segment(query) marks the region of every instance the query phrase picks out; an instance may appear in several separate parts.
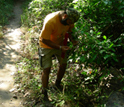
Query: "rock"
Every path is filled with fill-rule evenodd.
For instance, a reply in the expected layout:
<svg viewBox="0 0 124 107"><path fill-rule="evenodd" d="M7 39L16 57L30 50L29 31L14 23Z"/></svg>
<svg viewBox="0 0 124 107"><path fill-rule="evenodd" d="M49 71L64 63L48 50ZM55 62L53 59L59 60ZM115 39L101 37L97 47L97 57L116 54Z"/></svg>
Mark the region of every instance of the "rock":
<svg viewBox="0 0 124 107"><path fill-rule="evenodd" d="M10 92L14 92L15 90L15 88L13 88L8 91Z"/></svg>
<svg viewBox="0 0 124 107"><path fill-rule="evenodd" d="M15 73L16 72L11 72L10 74L12 77Z"/></svg>
<svg viewBox="0 0 124 107"><path fill-rule="evenodd" d="M14 100L15 99L17 99L19 98L15 95L13 95Z"/></svg>
<svg viewBox="0 0 124 107"><path fill-rule="evenodd" d="M106 104L106 107L124 107L124 95L122 93L118 92L113 92L110 96Z"/></svg>
<svg viewBox="0 0 124 107"><path fill-rule="evenodd" d="M25 93L26 94L22 97L25 97L31 94L29 93L31 92L29 92Z"/></svg>
<svg viewBox="0 0 124 107"><path fill-rule="evenodd" d="M17 89L21 88L20 87L20 86L21 85L17 84L13 86Z"/></svg>

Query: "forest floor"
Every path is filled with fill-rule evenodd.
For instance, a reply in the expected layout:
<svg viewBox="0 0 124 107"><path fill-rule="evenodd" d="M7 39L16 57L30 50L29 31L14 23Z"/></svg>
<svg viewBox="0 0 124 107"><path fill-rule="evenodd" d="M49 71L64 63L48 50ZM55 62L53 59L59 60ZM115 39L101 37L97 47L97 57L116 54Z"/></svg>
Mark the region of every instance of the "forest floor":
<svg viewBox="0 0 124 107"><path fill-rule="evenodd" d="M22 33L20 29L20 16L22 13L21 7L20 9L21 3L19 2L18 1L15 5L14 10L14 12L13 10L15 16L14 18L10 20L9 25L6 25L5 29L4 27L4 36L1 40L0 38L0 107L23 107L22 103L21 98L20 98L16 96L12 93L14 90L14 73L17 72L16 65L16 60L20 57L18 53L18 49L20 48L21 44L21 37Z"/></svg>

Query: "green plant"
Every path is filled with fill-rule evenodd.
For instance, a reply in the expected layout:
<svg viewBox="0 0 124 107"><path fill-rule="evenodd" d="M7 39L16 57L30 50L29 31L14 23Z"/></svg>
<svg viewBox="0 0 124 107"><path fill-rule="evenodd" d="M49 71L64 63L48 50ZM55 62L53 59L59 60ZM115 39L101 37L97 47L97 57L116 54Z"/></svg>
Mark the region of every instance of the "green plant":
<svg viewBox="0 0 124 107"><path fill-rule="evenodd" d="M3 38L3 34L4 35L2 31L2 26L0 26L0 38Z"/></svg>
<svg viewBox="0 0 124 107"><path fill-rule="evenodd" d="M0 11L0 18L1 16L0 21L0 25L2 25L2 26L8 23L9 18L13 17L13 8L14 0L1 0L0 3L0 8L1 6Z"/></svg>
<svg viewBox="0 0 124 107"><path fill-rule="evenodd" d="M66 6L73 0L67 0L69 1L64 0L58 1L60 0L53 0L55 1L51 0L41 0L43 1L39 0L28 0L31 1L29 5L28 4L28 8L24 8L23 11L24 9L24 13L21 17L22 23L23 24L30 27L34 26L38 26L39 29L41 29L43 22L44 19L46 15L52 12L59 11L66 8Z"/></svg>
<svg viewBox="0 0 124 107"><path fill-rule="evenodd" d="M101 69L105 67L115 66L119 69L122 67L124 60L121 60L124 55L122 52L122 51L124 48L123 40L124 42L123 28L123 14L124 14L122 10L124 1L117 2L119 1L111 1L113 0L106 1L102 1L94 0L92 3L90 0L84 1L78 0L78 2L74 4L73 4L75 8L79 10L81 12L81 16L80 19L76 25L76 28L73 33L78 32L74 35L78 35L78 39L80 40L79 47L76 48L75 53L69 58L72 58L75 62L84 63L86 67L88 65L90 65L95 68L98 67L102 68ZM118 31L117 29L119 28L114 29L116 25L120 26L120 30ZM112 8L116 9L116 12L111 10L114 9ZM118 17L113 17L113 13L116 16ZM116 32L114 32L112 34L112 30Z"/></svg>

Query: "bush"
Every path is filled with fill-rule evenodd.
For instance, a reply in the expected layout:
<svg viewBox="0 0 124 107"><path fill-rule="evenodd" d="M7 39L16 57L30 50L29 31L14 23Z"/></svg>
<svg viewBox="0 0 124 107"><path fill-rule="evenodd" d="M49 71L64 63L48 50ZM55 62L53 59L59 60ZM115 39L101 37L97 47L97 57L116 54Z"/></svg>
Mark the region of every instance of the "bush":
<svg viewBox="0 0 124 107"><path fill-rule="evenodd" d="M69 1L64 0L58 1L60 0L53 0L55 1L51 0L33 0L33 1L29 3L28 8L24 8L24 13L21 17L22 21L22 25L23 24L29 27L36 26L38 26L39 29L41 29L43 21L46 15L52 12L59 11L66 8L66 6L73 0L67 0ZM67 5L64 5L65 4Z"/></svg>
<svg viewBox="0 0 124 107"><path fill-rule="evenodd" d="M102 68L107 67L112 67L110 66L116 67L119 69L123 68L124 62L124 60L122 60L124 56L123 49L124 51L124 43L123 45L124 39L124 23L123 19L124 15L123 6L124 2L115 0L115 1L110 0L108 1L103 1L95 0L91 2L90 0L84 1L78 0L73 6L81 12L81 17L77 24L76 25L76 29L73 31L76 32L80 41L80 43L74 54L73 54L71 58L75 60L76 62L83 63L86 65L84 66L90 65L94 68L99 67L102 69Z"/></svg>
<svg viewBox="0 0 124 107"><path fill-rule="evenodd" d="M0 0L0 8L1 6L0 11L0 18L1 16L0 21L0 25L4 25L8 23L9 17L10 19L13 15L13 8L14 0Z"/></svg>

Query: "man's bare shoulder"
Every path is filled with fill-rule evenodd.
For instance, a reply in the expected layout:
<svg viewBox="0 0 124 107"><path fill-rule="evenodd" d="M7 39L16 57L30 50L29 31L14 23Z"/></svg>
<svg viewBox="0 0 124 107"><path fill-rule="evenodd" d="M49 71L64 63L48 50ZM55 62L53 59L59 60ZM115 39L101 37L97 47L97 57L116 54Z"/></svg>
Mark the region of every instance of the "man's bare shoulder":
<svg viewBox="0 0 124 107"><path fill-rule="evenodd" d="M55 12L54 12L47 15L44 20L44 23L49 23L47 22L51 23L55 23L56 21L56 17L58 16L59 12L59 11Z"/></svg>

